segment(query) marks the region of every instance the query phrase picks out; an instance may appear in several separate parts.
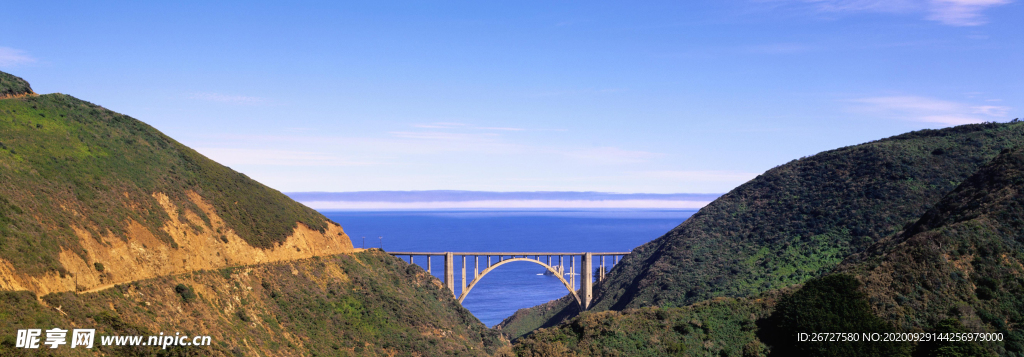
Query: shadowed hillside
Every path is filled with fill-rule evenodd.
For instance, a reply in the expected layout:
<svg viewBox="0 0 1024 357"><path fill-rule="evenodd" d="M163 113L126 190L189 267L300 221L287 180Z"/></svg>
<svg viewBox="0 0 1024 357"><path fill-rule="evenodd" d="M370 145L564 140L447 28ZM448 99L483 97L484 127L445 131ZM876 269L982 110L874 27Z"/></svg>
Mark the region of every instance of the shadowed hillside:
<svg viewBox="0 0 1024 357"><path fill-rule="evenodd" d="M938 130L923 130L872 142L828 151L774 168L721 197L665 235L636 249L611 271L607 280L595 287L594 311L651 306L683 306L720 296L741 297L798 284L831 271L843 260L913 223L934 204L1002 150L1024 144L1024 124L1015 122L1006 124L991 123L968 125ZM563 299L544 307L521 312L499 325L510 336L519 336L541 326L551 326L576 314L576 307Z"/></svg>
<svg viewBox="0 0 1024 357"><path fill-rule="evenodd" d="M986 346L1001 355L1017 356L1024 355L1024 253L1024 153L1019 149L1005 151L947 196L905 232L846 262L841 270L860 274L877 313L906 329L935 329L951 318L971 332L1002 332L1007 338L1004 343L991 343Z"/></svg>

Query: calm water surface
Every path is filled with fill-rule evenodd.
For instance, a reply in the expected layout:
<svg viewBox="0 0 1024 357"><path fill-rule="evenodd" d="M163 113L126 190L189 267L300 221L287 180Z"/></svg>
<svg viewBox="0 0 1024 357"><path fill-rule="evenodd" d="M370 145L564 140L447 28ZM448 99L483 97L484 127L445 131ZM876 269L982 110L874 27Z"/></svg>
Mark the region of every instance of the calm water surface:
<svg viewBox="0 0 1024 357"><path fill-rule="evenodd" d="M366 237L365 248L382 247L387 251L443 252L448 251L521 251L595 252L628 251L662 235L682 222L696 211L636 210L617 211L595 210L591 211L385 211L365 212L343 211L322 211L324 215L343 226L357 248L363 246L362 237ZM526 262L517 262L504 265L487 275L470 293L463 305L488 326L493 326L520 309L534 306L563 296L569 292L555 277L543 275L544 267ZM433 259L433 275L443 280L443 257ZM456 290L461 286L461 260L456 258ZM472 280L472 258L468 258L467 279ZM421 267L426 267L426 257L415 259Z"/></svg>

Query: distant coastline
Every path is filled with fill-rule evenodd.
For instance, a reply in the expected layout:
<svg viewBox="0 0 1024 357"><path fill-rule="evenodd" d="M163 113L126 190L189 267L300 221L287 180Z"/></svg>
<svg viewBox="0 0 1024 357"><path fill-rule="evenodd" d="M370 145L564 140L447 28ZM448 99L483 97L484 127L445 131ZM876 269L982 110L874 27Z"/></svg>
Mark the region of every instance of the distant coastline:
<svg viewBox="0 0 1024 357"><path fill-rule="evenodd" d="M636 193L630 194L598 192L496 192L474 191L433 190L431 191L372 191L350 192L293 192L285 194L297 201L317 210L436 210L459 209L698 209L706 205L722 194L688 193L662 194Z"/></svg>

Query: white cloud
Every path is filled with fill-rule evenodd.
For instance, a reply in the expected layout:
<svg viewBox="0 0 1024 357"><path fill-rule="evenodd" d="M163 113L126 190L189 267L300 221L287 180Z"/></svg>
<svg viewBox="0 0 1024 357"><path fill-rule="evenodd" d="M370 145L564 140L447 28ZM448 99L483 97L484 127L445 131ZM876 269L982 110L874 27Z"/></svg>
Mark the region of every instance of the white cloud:
<svg viewBox="0 0 1024 357"><path fill-rule="evenodd" d="M28 64L37 62L37 60L29 55L24 51L12 48L4 47L0 47L0 66L11 67L24 64Z"/></svg>
<svg viewBox="0 0 1024 357"><path fill-rule="evenodd" d="M971 110L975 113L993 117L1005 117L1008 115L1011 108L1004 106L974 106Z"/></svg>
<svg viewBox="0 0 1024 357"><path fill-rule="evenodd" d="M1008 4L1010 0L931 0L929 6L927 19L940 22L947 25L958 26L977 26L987 23L982 14L983 11L990 7Z"/></svg>
<svg viewBox="0 0 1024 357"><path fill-rule="evenodd" d="M497 137L497 134L489 133L457 133L447 132L429 131L419 132L401 131L399 132L389 132L390 135L398 138L447 141L459 141L463 142L468 141L487 141L496 137Z"/></svg>
<svg viewBox="0 0 1024 357"><path fill-rule="evenodd" d="M625 164L646 162L654 158L665 156L663 154L644 151L626 150L615 147L599 147L595 148L590 148L565 151L559 151L558 153L566 157L587 163L608 164Z"/></svg>
<svg viewBox="0 0 1024 357"><path fill-rule="evenodd" d="M792 43L779 43L773 44L756 45L748 47L747 50L752 53L776 55L781 54L791 54L807 52L813 49L810 46L802 44Z"/></svg>
<svg viewBox="0 0 1024 357"><path fill-rule="evenodd" d="M434 122L436 123L424 124L415 124L411 127L427 129L443 129L466 130L477 130L500 131L523 131L526 129L511 127L486 127L472 126L464 123L448 122Z"/></svg>
<svg viewBox="0 0 1024 357"><path fill-rule="evenodd" d="M827 13L871 12L882 13L924 13L926 19L953 26L976 26L988 23L983 15L984 11L992 7L1009 4L1012 0L795 0L797 3L810 5L815 11ZM776 4L793 3L794 0L767 0L758 2L764 2Z"/></svg>
<svg viewBox="0 0 1024 357"><path fill-rule="evenodd" d="M434 122L436 123L424 124L415 124L411 126L418 128L437 129L449 129L464 128L468 126L464 123L448 122Z"/></svg>
<svg viewBox="0 0 1024 357"><path fill-rule="evenodd" d="M678 180L688 182L721 182L734 184L736 185L744 183L754 178L759 175L758 173L727 171L683 171L663 170L661 171L649 171L636 173L638 177L644 178L667 179Z"/></svg>
<svg viewBox="0 0 1024 357"><path fill-rule="evenodd" d="M524 131L527 130L522 128L506 127L479 127L478 129L484 130L505 131Z"/></svg>
<svg viewBox="0 0 1024 357"><path fill-rule="evenodd" d="M224 148L215 148L205 147L195 149L211 159L226 166L243 165L303 166L355 166L372 165L369 163L345 160L318 152L256 149Z"/></svg>
<svg viewBox="0 0 1024 357"><path fill-rule="evenodd" d="M267 100L262 98L247 96L222 94L218 93L194 93L189 97L192 99L196 99L201 100L235 104L247 104L245 105L261 104L267 102Z"/></svg>
<svg viewBox="0 0 1024 357"><path fill-rule="evenodd" d="M921 8L921 1L917 0L802 0L803 2L813 4L819 11L836 12L883 12L892 13L913 11Z"/></svg>
<svg viewBox="0 0 1024 357"><path fill-rule="evenodd" d="M978 106L963 103L916 96L890 96L886 97L874 97L857 99L850 101L857 105L854 110L871 114L879 117L921 122L934 123L950 126L1005 119L1011 108L1003 106L982 105Z"/></svg>

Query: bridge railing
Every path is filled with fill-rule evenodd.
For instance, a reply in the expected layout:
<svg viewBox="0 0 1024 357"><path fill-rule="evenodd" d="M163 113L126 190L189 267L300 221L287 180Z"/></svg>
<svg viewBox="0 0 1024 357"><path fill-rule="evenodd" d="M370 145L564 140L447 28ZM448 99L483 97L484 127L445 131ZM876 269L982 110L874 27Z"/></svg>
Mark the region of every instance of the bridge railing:
<svg viewBox="0 0 1024 357"><path fill-rule="evenodd" d="M557 275L574 296L576 295L576 274L581 276L579 289L583 295L575 297L585 311L589 304L592 294L592 286L595 277L599 283L604 280L609 269L618 263L621 257L630 254L630 252L388 252L388 254L398 257L408 256L409 264L415 264L415 257L426 256L426 270L432 274L432 258L437 256L444 257L444 284L455 294L456 292L454 270L456 256L462 259L461 270L461 287L460 294L456 295L460 303L476 283L494 267L501 265L504 261L512 259L519 261L532 261L546 267L549 271ZM467 278L468 257L472 257L473 275L472 283ZM580 257L580 266L578 274L576 267L576 257ZM480 268L481 263L486 264L482 275ZM565 281L563 274L569 274L569 281ZM568 260L568 273L565 268L565 260ZM595 258L599 258L599 263L595 262ZM594 273L595 267L597 271L596 277Z"/></svg>

